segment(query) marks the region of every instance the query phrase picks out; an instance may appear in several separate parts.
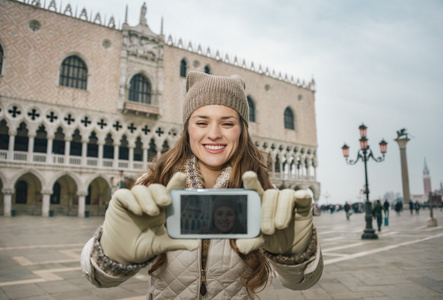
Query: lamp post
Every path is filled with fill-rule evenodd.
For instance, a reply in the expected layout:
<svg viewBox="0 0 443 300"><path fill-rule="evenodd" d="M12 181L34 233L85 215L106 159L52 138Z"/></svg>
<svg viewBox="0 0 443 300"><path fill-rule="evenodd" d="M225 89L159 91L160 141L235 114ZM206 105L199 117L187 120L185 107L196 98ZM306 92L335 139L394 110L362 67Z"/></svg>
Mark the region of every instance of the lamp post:
<svg viewBox="0 0 443 300"><path fill-rule="evenodd" d="M364 192L366 195L365 209L365 213L366 227L362 236L362 239L368 240L369 239L378 239L378 236L372 226L372 219L371 204L369 200L369 191L367 167L367 162L371 157L375 162L380 162L384 161L385 154L387 151L387 142L383 140L379 143L382 156L377 158L374 157L373 153L368 144L368 140L366 136L367 131L367 127L363 124L359 126L359 128L361 137L359 141L360 141L360 149L358 152L357 158L354 160L348 160L349 154L349 147L345 143L342 147L343 154L346 160L347 164L353 165L357 163L360 159L364 162L365 178L365 187Z"/></svg>

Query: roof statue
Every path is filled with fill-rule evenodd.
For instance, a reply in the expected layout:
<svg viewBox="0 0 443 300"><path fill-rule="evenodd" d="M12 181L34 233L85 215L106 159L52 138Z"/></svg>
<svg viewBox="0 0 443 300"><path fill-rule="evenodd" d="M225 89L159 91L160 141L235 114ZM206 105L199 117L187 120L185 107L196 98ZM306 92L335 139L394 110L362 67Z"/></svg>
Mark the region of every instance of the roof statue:
<svg viewBox="0 0 443 300"><path fill-rule="evenodd" d="M147 25L146 15L147 9L146 3L143 3L143 5L141 9L140 18L139 24L142 25Z"/></svg>

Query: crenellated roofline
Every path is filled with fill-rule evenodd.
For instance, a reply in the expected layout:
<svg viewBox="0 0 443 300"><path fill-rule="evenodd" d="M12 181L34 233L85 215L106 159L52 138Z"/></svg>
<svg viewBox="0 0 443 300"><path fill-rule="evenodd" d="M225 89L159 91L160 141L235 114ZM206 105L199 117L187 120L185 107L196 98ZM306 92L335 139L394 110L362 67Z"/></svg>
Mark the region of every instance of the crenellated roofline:
<svg viewBox="0 0 443 300"><path fill-rule="evenodd" d="M314 79L308 82L287 74L283 74L267 67L262 67L262 65L232 56L226 53L223 53L218 50L213 51L209 46L204 51L200 43L195 49L191 41L187 42L180 38L174 40L170 34L165 42L169 46L174 47L200 55L253 72L302 88L315 92L316 90L316 84ZM133 31L139 31L150 36L155 36L163 38L163 17L161 23L161 31L159 35L152 32L147 25L145 17L146 9L145 5L142 6L139 24L136 26L129 26L127 23L127 13L128 9L126 6L125 17L123 24L116 24L114 17L112 15L107 21L106 14L103 19L100 13L87 12L86 7L79 10L77 6L74 13L72 6L68 3L63 9L61 0L59 7L55 0L48 0L49 4L46 6L46 0L42 5L42 0L9 0L22 3L78 19L98 25L117 30L122 31L128 30Z"/></svg>

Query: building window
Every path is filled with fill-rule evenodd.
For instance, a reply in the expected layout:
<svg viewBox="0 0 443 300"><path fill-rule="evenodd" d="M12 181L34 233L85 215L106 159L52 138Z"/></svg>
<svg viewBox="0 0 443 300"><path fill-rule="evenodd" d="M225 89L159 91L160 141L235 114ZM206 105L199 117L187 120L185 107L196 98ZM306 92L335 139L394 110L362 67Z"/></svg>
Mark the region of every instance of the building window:
<svg viewBox="0 0 443 300"><path fill-rule="evenodd" d="M181 77L185 77L186 79L187 73L187 63L185 59L182 59L180 65L180 75Z"/></svg>
<svg viewBox="0 0 443 300"><path fill-rule="evenodd" d="M138 102L146 104L151 104L151 86L149 82L143 75L139 74L137 74L132 78L130 82L129 99L131 101Z"/></svg>
<svg viewBox="0 0 443 300"><path fill-rule="evenodd" d="M77 128L74 132L73 136L72 134L72 139L70 143L70 155L73 156L82 156L82 144L80 132Z"/></svg>
<svg viewBox="0 0 443 300"><path fill-rule="evenodd" d="M129 143L128 143L126 135L123 135L122 139L120 140L119 153L119 160L129 160L129 146L128 148Z"/></svg>
<svg viewBox="0 0 443 300"><path fill-rule="evenodd" d="M113 159L114 157L114 151L113 140L111 134L108 134L105 140L105 144L103 148L103 158L106 159Z"/></svg>
<svg viewBox="0 0 443 300"><path fill-rule="evenodd" d="M289 129L294 130L295 128L295 123L294 114L292 110L288 107L287 107L284 112L284 123L285 129Z"/></svg>
<svg viewBox="0 0 443 300"><path fill-rule="evenodd" d="M33 152L38 153L47 153L47 147L48 143L47 138L47 133L45 129L45 126L41 125L38 130L37 130L35 139L34 140L34 147Z"/></svg>
<svg viewBox="0 0 443 300"><path fill-rule="evenodd" d="M54 154L63 155L65 154L65 146L66 144L64 138L65 140L65 136L61 127L58 127L57 132L56 130L55 135L54 137L52 151Z"/></svg>
<svg viewBox="0 0 443 300"><path fill-rule="evenodd" d="M27 130L26 125L23 121L18 128L17 130L17 134L15 138L14 152L15 151L20 151L27 152L28 150L28 145L29 141L28 134L28 128Z"/></svg>
<svg viewBox="0 0 443 300"><path fill-rule="evenodd" d="M255 106L253 100L248 96L247 95L247 100L249 108L249 121L252 122L256 122Z"/></svg>
<svg viewBox="0 0 443 300"><path fill-rule="evenodd" d="M87 75L88 71L85 63L79 57L75 56L70 56L65 59L62 64L61 69L59 85L64 86L71 87L73 88L86 90L87 86Z"/></svg>
<svg viewBox="0 0 443 300"><path fill-rule="evenodd" d="M98 139L96 133L93 131L89 137L89 141L87 145L87 157L93 157L98 158Z"/></svg>
<svg viewBox="0 0 443 300"><path fill-rule="evenodd" d="M211 71L209 65L206 65L204 68L204 72L207 74L211 74Z"/></svg>
<svg viewBox="0 0 443 300"><path fill-rule="evenodd" d="M4 55L2 46L0 44L0 75L2 74L3 58Z"/></svg>
<svg viewBox="0 0 443 300"><path fill-rule="evenodd" d="M9 129L5 120L1 120L0 123L0 149L3 150L8 150L9 148Z"/></svg>

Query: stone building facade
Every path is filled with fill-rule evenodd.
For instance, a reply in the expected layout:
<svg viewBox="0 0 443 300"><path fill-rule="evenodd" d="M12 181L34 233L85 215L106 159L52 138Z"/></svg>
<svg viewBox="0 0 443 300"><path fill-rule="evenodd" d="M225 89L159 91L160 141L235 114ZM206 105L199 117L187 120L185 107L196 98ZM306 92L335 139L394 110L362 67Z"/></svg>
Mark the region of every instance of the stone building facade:
<svg viewBox="0 0 443 300"><path fill-rule="evenodd" d="M177 140L182 130L182 106L185 95L186 72L195 70L217 75L239 74L245 79L251 118L250 131L257 146L269 153L272 159L271 173L274 184L297 189L310 189L317 201L320 194L320 185L316 179L317 157L317 144L315 110L315 83L296 80L234 57L229 57L211 49L174 39L150 30L146 17L146 6L142 7L138 26L130 26L126 20L118 29L114 19L104 20L100 14L89 15L86 9L74 12L72 6L51 1L26 0L22 1L0 0L0 212L6 216L17 214L31 214L47 216L58 214L84 216L102 214L115 186L126 185L144 171L154 158L169 149Z"/></svg>

